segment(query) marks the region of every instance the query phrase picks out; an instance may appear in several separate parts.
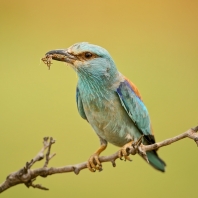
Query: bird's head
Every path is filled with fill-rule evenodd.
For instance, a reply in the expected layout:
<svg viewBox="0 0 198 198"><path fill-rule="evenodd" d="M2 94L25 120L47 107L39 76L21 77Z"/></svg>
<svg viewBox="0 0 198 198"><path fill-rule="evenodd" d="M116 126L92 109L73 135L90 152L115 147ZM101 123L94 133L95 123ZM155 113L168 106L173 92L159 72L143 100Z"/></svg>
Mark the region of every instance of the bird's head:
<svg viewBox="0 0 198 198"><path fill-rule="evenodd" d="M88 78L92 79L97 78L101 80L108 80L111 78L115 78L116 73L117 75L117 70L113 60L107 50L99 46L91 44L84 42L80 43L77 43L66 49L60 49L52 50L46 53L46 57L50 55L54 60L65 62L69 64L78 74L79 78Z"/></svg>

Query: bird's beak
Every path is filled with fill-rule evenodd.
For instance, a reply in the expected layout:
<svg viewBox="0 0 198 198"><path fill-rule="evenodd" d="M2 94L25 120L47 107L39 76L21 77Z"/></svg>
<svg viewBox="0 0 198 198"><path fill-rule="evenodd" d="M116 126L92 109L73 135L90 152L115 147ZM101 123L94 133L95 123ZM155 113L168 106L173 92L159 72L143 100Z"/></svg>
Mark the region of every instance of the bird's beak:
<svg viewBox="0 0 198 198"><path fill-rule="evenodd" d="M76 56L75 56L70 53L68 53L67 49L55 49L57 50L52 50L46 53L45 56L46 57L50 57L54 60L65 62L72 64L77 60Z"/></svg>

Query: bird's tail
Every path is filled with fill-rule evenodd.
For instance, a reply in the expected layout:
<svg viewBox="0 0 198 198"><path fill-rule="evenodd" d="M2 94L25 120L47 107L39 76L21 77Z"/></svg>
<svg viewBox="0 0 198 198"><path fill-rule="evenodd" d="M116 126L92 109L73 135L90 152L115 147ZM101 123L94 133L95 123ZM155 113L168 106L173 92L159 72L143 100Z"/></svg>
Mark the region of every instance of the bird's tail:
<svg viewBox="0 0 198 198"><path fill-rule="evenodd" d="M165 168L166 164L158 155L156 151L155 150L153 151L149 151L146 153L150 164L151 165L156 169L162 172L165 172Z"/></svg>

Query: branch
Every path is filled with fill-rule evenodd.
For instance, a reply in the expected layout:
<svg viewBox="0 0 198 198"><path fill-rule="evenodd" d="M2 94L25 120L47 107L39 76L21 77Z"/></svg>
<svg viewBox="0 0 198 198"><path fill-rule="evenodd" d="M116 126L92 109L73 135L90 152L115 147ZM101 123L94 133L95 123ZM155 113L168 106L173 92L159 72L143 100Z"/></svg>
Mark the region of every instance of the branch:
<svg viewBox="0 0 198 198"><path fill-rule="evenodd" d="M51 147L56 141L52 138L44 137L43 142L43 147L40 151L31 161L26 163L24 167L19 170L8 175L6 179L0 186L0 193L1 193L13 186L20 184L25 184L27 188L31 187L40 189L45 190L49 190L49 189L39 184L32 184L38 176L45 177L51 175L60 173L73 172L78 175L80 171L87 168L87 161L78 164L61 167L54 167L48 168L49 161L56 155L54 154L50 155L50 151ZM181 134L172 138L150 145L145 145L141 144L132 144L127 150L128 155L130 154L134 155L138 153L140 155L147 160L146 152L148 151L155 150L161 147L169 145L184 138L189 138L194 140L198 147L198 134L196 133L198 130L198 126L194 127ZM115 161L119 158L119 151L109 156L104 156L98 157L101 163L107 162L111 162L114 168L116 165ZM45 162L42 168L34 169L30 169L37 161L41 160L45 158ZM46 156L44 153L47 149Z"/></svg>

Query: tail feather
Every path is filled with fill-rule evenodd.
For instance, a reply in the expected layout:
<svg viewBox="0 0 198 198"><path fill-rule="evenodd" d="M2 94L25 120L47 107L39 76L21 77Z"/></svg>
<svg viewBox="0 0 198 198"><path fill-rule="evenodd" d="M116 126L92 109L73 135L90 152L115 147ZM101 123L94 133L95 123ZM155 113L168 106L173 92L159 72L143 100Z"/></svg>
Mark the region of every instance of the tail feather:
<svg viewBox="0 0 198 198"><path fill-rule="evenodd" d="M166 164L158 155L156 151L149 151L146 153L150 164L151 165L156 169L162 172L165 172L165 168Z"/></svg>

